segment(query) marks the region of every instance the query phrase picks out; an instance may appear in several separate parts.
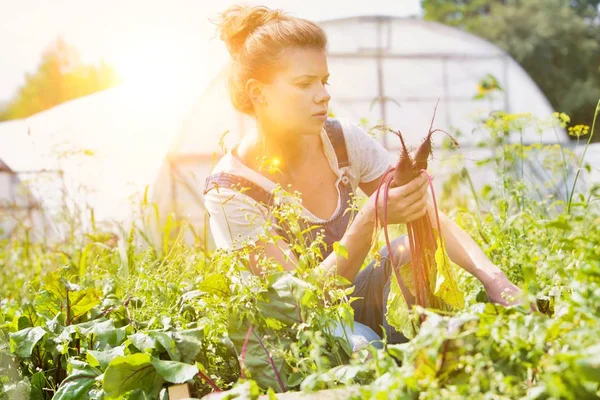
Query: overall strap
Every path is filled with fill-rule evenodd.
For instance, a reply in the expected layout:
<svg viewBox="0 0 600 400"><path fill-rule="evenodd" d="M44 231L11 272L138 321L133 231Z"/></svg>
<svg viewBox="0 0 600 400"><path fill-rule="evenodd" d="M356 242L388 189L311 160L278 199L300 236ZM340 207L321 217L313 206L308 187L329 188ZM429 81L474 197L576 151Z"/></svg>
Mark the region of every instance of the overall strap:
<svg viewBox="0 0 600 400"><path fill-rule="evenodd" d="M255 183L249 180L239 176L223 172L219 172L211 175L206 178L203 194L205 194L212 189L225 188L237 190L258 202L268 206L272 205L273 199L273 195ZM324 127L334 149L338 163L338 168L343 168L350 165L347 152L345 139L341 125L339 121L334 119L328 119L324 125Z"/></svg>
<svg viewBox="0 0 600 400"><path fill-rule="evenodd" d="M338 168L342 169L342 168L350 165L347 152L346 144L343 132L341 125L339 121L335 119L328 119L325 123L324 127L334 149L338 162Z"/></svg>
<svg viewBox="0 0 600 400"><path fill-rule="evenodd" d="M227 188L237 190L241 193L250 197L258 203L262 203L267 206L271 206L273 199L273 195L255 183L249 180L239 176L223 172L219 172L211 175L206 178L203 194L205 195L212 189Z"/></svg>

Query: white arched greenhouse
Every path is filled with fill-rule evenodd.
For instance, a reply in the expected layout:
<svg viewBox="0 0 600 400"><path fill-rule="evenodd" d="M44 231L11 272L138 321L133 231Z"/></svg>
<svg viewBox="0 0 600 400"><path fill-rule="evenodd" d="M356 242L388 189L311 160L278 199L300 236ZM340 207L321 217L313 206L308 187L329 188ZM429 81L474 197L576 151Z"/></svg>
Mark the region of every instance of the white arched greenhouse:
<svg viewBox="0 0 600 400"><path fill-rule="evenodd" d="M98 229L113 231L117 226L139 220L140 203L146 191L156 179L156 175L170 143L176 136L181 127L182 113L189 107L170 96L159 96L136 87L120 86L67 102L25 119L0 123L0 158L11 170L0 171L0 198L13 198L15 191L26 189L29 201L4 206L8 211L0 221L13 226L16 218L25 225L33 227L40 237L61 240L74 231L85 231L95 224ZM26 211L36 208L43 217L43 224L37 219L32 221ZM17 208L22 211L17 216L14 212Z"/></svg>

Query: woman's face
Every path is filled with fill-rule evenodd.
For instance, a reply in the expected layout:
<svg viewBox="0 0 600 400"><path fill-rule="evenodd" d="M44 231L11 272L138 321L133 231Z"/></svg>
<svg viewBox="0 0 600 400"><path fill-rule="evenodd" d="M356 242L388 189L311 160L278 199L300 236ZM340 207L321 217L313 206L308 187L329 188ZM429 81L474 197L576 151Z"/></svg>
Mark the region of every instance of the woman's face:
<svg viewBox="0 0 600 400"><path fill-rule="evenodd" d="M287 51L281 62L280 67L273 77L271 82L261 86L263 104L258 103L257 118L275 132L285 134L315 135L319 134L326 119L330 97L326 87L329 75L325 50L306 48L298 48Z"/></svg>

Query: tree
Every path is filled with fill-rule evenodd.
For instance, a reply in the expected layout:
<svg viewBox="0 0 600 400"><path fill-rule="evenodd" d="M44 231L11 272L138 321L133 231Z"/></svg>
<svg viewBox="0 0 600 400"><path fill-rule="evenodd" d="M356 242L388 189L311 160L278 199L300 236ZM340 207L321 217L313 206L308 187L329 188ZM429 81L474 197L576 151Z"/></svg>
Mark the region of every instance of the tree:
<svg viewBox="0 0 600 400"><path fill-rule="evenodd" d="M468 29L471 22L481 16L489 14L493 3L498 3L505 4L506 0L421 0L422 6L425 15L425 19L441 22L450 25Z"/></svg>
<svg viewBox="0 0 600 400"><path fill-rule="evenodd" d="M577 14L583 17L587 17L593 19L598 16L599 12L600 0L572 0L569 2L571 7L575 10Z"/></svg>
<svg viewBox="0 0 600 400"><path fill-rule="evenodd" d="M0 113L0 121L5 120L23 118L50 108L67 101L109 88L119 83L118 75L110 66L103 62L98 65L87 65L82 63L78 51L59 37L42 55L42 59L35 73L26 75L24 84L18 89L16 94Z"/></svg>
<svg viewBox="0 0 600 400"><path fill-rule="evenodd" d="M545 94L555 110L569 114L574 124L591 124L597 102L600 97L600 28L598 8L599 0L421 0L425 15L425 19L437 21L462 28L499 46L519 62ZM600 134L594 139L600 142Z"/></svg>

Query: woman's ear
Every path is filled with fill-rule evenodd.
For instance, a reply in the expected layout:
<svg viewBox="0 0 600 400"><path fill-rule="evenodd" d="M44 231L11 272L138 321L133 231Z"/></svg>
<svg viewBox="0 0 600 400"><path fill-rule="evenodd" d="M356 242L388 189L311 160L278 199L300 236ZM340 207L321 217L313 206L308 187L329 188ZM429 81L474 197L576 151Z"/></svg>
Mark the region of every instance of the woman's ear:
<svg viewBox="0 0 600 400"><path fill-rule="evenodd" d="M266 100L264 96L263 83L251 77L246 84L246 91L252 102L255 106L257 104L266 105Z"/></svg>

